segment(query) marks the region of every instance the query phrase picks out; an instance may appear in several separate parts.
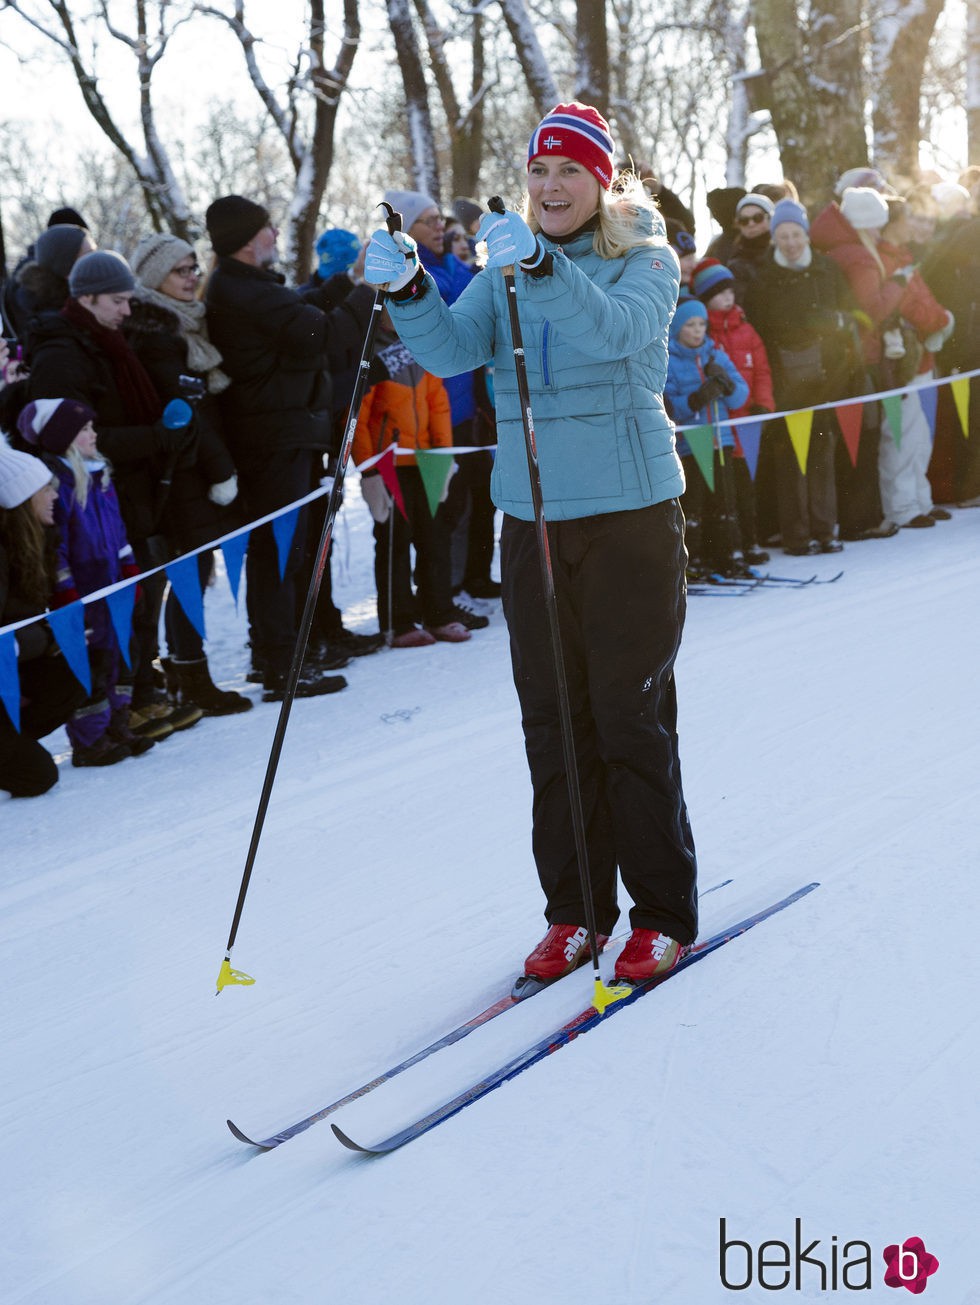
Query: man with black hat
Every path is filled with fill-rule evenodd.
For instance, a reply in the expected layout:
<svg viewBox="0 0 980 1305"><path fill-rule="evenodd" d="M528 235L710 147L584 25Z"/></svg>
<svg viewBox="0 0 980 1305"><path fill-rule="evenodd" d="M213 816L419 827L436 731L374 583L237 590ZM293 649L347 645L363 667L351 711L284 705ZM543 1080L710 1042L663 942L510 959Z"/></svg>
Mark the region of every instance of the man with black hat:
<svg viewBox="0 0 980 1305"><path fill-rule="evenodd" d="M323 286L301 293L286 287L283 276L272 270L278 258L277 232L265 207L236 194L218 198L207 210L206 223L217 261L206 292L208 334L223 357L223 368L233 381L222 397L226 433L239 474L240 491L250 518L255 519L306 496L331 442L331 371L343 372L356 365L374 301L370 287L354 286L339 306ZM264 701L281 701L297 635L296 577L305 545L306 513L301 510L282 578L271 525L252 532L247 558L248 604L253 667L263 675ZM345 678L305 670L297 688L298 696L314 696L344 688Z"/></svg>

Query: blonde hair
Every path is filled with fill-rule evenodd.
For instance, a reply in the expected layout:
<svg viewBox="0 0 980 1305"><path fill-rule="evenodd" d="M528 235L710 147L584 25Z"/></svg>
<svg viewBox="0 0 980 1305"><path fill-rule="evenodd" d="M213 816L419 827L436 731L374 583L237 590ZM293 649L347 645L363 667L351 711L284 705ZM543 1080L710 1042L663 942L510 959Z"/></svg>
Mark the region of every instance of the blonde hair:
<svg viewBox="0 0 980 1305"><path fill-rule="evenodd" d="M608 191L599 187L598 227L594 235L593 249L603 259L623 258L630 250L644 245L663 248L667 245L666 227L659 209L635 173L628 171L619 174ZM531 230L536 234L542 230L533 213L529 196L524 194L523 215Z"/></svg>
<svg viewBox="0 0 980 1305"><path fill-rule="evenodd" d="M877 241L874 233L870 229L860 228L856 233L860 241L871 254L883 278L887 278L887 273L880 255L877 249Z"/></svg>
<svg viewBox="0 0 980 1305"><path fill-rule="evenodd" d="M74 496L80 507L84 512L92 485L92 475L87 466L84 459L73 442L62 456L72 474L74 481ZM111 479L112 468L108 460L103 457L102 461L104 465L103 488L107 487Z"/></svg>

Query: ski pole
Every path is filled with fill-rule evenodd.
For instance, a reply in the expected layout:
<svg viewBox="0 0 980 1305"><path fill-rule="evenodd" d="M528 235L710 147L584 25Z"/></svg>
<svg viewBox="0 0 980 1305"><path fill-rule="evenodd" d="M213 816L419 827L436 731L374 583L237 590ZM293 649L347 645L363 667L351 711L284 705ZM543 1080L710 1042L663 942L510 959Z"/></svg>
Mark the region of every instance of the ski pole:
<svg viewBox="0 0 980 1305"><path fill-rule="evenodd" d="M502 268L508 307L511 337L525 441L542 581L549 626L559 710L563 756L566 773L576 854L593 967L594 989L593 1005L599 1012L632 992L632 987L626 985L606 986L600 977L596 926L584 818L575 749L572 718L559 621L557 600L544 507L521 329L516 300L515 267L509 265ZM493 196L487 205L491 211L500 214L505 213L505 206L500 196Z"/></svg>
<svg viewBox="0 0 980 1305"><path fill-rule="evenodd" d="M330 493L316 556L262 788L226 950L217 978L217 994L228 984L254 984L253 977L231 968L231 953L235 942L282 749L287 726L307 647L310 630L332 539L334 523L341 501L343 483L357 425L360 408L368 386L368 375L376 336L388 287L380 286L376 291L362 352L336 471ZM388 212L386 223L392 235L401 229L402 218L388 203L382 203Z"/></svg>

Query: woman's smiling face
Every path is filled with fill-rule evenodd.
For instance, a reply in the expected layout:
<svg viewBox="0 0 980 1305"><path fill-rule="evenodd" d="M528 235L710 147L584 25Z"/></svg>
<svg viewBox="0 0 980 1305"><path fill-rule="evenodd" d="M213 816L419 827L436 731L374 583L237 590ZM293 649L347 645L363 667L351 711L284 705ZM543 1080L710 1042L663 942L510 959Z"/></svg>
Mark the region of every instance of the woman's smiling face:
<svg viewBox="0 0 980 1305"><path fill-rule="evenodd" d="M528 169L528 191L532 210L543 232L550 236L568 235L583 225L598 211L600 186L595 176L580 164L565 156L541 156L532 160Z"/></svg>

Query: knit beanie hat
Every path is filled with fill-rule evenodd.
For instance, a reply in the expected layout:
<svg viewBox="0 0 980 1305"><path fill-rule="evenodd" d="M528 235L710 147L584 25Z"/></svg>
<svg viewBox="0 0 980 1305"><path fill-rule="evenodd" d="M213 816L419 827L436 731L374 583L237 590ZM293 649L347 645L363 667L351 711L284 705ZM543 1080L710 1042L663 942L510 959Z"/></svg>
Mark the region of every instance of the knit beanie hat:
<svg viewBox="0 0 980 1305"><path fill-rule="evenodd" d="M894 193L891 187L881 173L876 169L865 166L848 169L840 176L835 185L834 190L835 195L840 198L848 188L870 188L884 194L890 194Z"/></svg>
<svg viewBox="0 0 980 1305"><path fill-rule="evenodd" d="M809 220L806 210L800 203L788 198L779 201L775 206L770 225L773 231L782 223L794 223L802 227L804 231L809 232Z"/></svg>
<svg viewBox="0 0 980 1305"><path fill-rule="evenodd" d="M721 227L726 230L733 225L737 205L739 201L746 193L744 187L723 187L710 190L707 195L707 204L710 214Z"/></svg>
<svg viewBox="0 0 980 1305"><path fill-rule="evenodd" d="M453 214L464 227L468 231L473 222L481 219L484 213L484 208L474 199L467 197L459 197L454 200L452 208Z"/></svg>
<svg viewBox="0 0 980 1305"><path fill-rule="evenodd" d="M734 277L731 271L718 260L713 258L706 258L696 265L692 274L691 286L697 299L706 303L714 296L727 289L734 288Z"/></svg>
<svg viewBox="0 0 980 1305"><path fill-rule="evenodd" d="M135 289L135 280L128 264L121 254L114 251L99 251L86 254L74 264L68 277L70 293L76 300L83 296L130 292Z"/></svg>
<svg viewBox="0 0 980 1305"><path fill-rule="evenodd" d="M970 213L971 203L971 198L968 190L957 183L945 181L934 184L931 188L931 195L939 207L941 220L946 220L962 212Z"/></svg>
<svg viewBox="0 0 980 1305"><path fill-rule="evenodd" d="M58 455L64 454L82 429L90 422L95 421L96 413L89 407L80 401L65 399L40 399L28 403L18 416L18 428L25 442L39 446L48 452Z"/></svg>
<svg viewBox="0 0 980 1305"><path fill-rule="evenodd" d="M771 218L774 211L774 204L767 196L751 192L742 196L736 205L735 212L736 218L747 207L758 207Z"/></svg>
<svg viewBox="0 0 980 1305"><path fill-rule="evenodd" d="M850 187L844 191L840 204L840 212L855 230L883 228L889 222L889 211L885 198L876 190L869 187Z"/></svg>
<svg viewBox="0 0 980 1305"><path fill-rule="evenodd" d="M681 328L689 321L694 318L701 318L707 321L708 317L708 311L703 302L699 299L691 297L685 297L679 301L670 325L670 335L676 338Z"/></svg>
<svg viewBox="0 0 980 1305"><path fill-rule="evenodd" d="M38 265L67 280L76 260L80 248L87 235L86 231L80 226L62 224L48 228L35 241L35 260Z"/></svg>
<svg viewBox="0 0 980 1305"><path fill-rule="evenodd" d="M318 272L325 281L335 274L343 273L355 263L360 252L361 242L356 233L340 228L333 228L322 233L316 240L315 249L318 259Z"/></svg>
<svg viewBox="0 0 980 1305"><path fill-rule="evenodd" d="M192 246L184 240L168 233L156 233L141 240L132 257L131 264L135 276L146 289L157 290L180 260L188 256L195 257L195 252Z"/></svg>
<svg viewBox="0 0 980 1305"><path fill-rule="evenodd" d="M88 225L79 212L71 207L63 207L53 211L49 217L47 224L48 228L60 225L76 225L88 231Z"/></svg>
<svg viewBox="0 0 980 1305"><path fill-rule="evenodd" d="M422 192L395 190L389 190L384 193L383 200L402 216L403 231L408 232L425 210L432 207L439 208L434 198Z"/></svg>
<svg viewBox="0 0 980 1305"><path fill-rule="evenodd" d="M612 181L615 150L608 123L594 107L574 102L558 105L542 120L530 137L528 152L528 164L541 155L565 156L579 163L593 174L603 188L608 190Z"/></svg>
<svg viewBox="0 0 980 1305"><path fill-rule="evenodd" d="M32 455L13 450L2 436L0 436L0 508L10 510L20 506L51 481L52 475L47 466L38 458Z"/></svg>
<svg viewBox="0 0 980 1305"><path fill-rule="evenodd" d="M263 206L241 196L232 194L218 198L206 210L205 221L215 254L219 256L230 256L246 246L256 234L269 224L270 214Z"/></svg>

